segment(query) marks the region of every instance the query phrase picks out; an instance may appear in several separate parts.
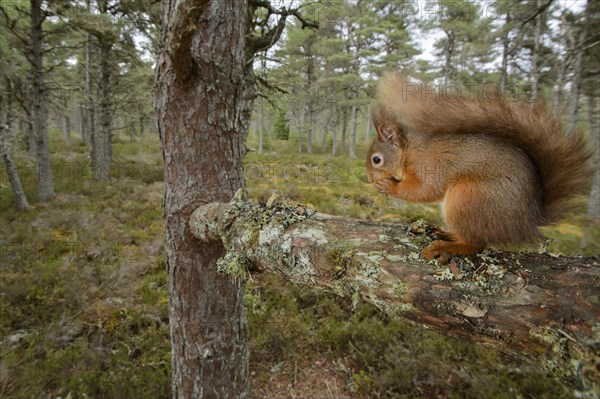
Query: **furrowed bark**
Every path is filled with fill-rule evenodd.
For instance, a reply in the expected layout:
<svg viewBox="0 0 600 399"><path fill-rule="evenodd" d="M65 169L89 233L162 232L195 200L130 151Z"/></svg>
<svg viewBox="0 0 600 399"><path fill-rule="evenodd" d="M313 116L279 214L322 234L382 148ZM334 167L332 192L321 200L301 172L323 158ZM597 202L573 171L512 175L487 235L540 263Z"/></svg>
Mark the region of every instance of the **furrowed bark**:
<svg viewBox="0 0 600 399"><path fill-rule="evenodd" d="M547 371L570 383L578 390L594 392L600 389L600 258L559 257L546 254L489 252L464 259L454 259L447 267L423 260L420 252L432 239L432 226L422 223L407 225L362 221L320 214L302 206L252 204L238 199L227 204L213 203L199 207L190 218L191 233L202 241L221 239L228 253L217 263L220 270L244 280L251 272L277 272L294 283L331 290L337 294L370 302L392 317L401 317L440 333L481 343L516 357L541 361Z"/></svg>
<svg viewBox="0 0 600 399"><path fill-rule="evenodd" d="M170 297L169 314L172 349L173 399L246 398L248 389L248 347L242 285L216 272L216 261L226 253L220 239L201 243L191 235L188 226L189 216L199 205L231 198L238 188L244 188L243 159L253 97L253 87L244 53L247 15L247 1L203 1L163 1L161 36L161 46L157 62L155 104L165 167L164 220L165 224L167 271Z"/></svg>
<svg viewBox="0 0 600 399"><path fill-rule="evenodd" d="M41 0L31 0L31 51L32 83L33 88L32 93L32 126L35 138L38 197L38 199L43 202L49 201L54 195L49 146L48 126L47 125L48 114L45 96L45 82L43 60L42 42L43 34L42 24L44 19Z"/></svg>

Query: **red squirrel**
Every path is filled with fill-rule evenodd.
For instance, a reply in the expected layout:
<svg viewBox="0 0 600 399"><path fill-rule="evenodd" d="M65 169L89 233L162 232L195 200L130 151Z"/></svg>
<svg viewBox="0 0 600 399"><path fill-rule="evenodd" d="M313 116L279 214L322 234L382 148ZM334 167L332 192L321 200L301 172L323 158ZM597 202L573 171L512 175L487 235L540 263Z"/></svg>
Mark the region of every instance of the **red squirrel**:
<svg viewBox="0 0 600 399"><path fill-rule="evenodd" d="M491 244L510 244L531 242L541 237L537 227L557 221L569 209L570 199L588 188L592 173L589 161L591 154L581 133L563 134L560 120L548 112L542 104L514 104L499 96L489 100L475 101L458 94L444 95L425 90L423 84L412 82L401 74L386 73L380 82L377 103L372 109L372 119L378 135L368 151L367 174L370 181L379 192L410 201L442 204L442 214L449 231L436 231L437 239L422 252L426 259L438 258L443 263L457 255L467 255L479 252Z"/></svg>

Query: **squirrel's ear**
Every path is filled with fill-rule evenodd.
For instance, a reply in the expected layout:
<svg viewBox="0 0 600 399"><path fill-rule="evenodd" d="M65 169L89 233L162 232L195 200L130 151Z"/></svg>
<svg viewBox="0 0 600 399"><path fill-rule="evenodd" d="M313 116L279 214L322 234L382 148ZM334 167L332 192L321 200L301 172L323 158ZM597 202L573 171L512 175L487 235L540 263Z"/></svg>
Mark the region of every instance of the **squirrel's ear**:
<svg viewBox="0 0 600 399"><path fill-rule="evenodd" d="M391 143L400 146L402 142L401 132L398 127L393 125L388 122L383 122L378 125L376 129L378 134L378 140L383 143Z"/></svg>

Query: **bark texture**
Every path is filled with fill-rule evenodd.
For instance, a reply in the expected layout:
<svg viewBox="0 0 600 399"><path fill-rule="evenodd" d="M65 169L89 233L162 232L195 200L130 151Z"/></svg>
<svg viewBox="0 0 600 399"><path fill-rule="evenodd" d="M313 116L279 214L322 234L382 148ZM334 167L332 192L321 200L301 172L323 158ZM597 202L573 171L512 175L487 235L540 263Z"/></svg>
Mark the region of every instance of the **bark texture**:
<svg viewBox="0 0 600 399"><path fill-rule="evenodd" d="M92 148L95 152L93 157L94 176L96 180L103 181L108 180L109 176L109 170L112 159L111 122L112 117L110 65L109 66L111 50L113 44L111 38L102 38L99 43L100 51L99 67L100 99L98 113L99 129L94 132L94 144Z"/></svg>
<svg viewBox="0 0 600 399"><path fill-rule="evenodd" d="M44 96L45 88L42 43L43 32L42 25L44 18L42 8L42 0L31 0L31 9L30 13L31 21L31 46L32 88L32 122L33 132L35 139L38 195L39 201L49 201L54 195L49 147L48 127L47 125L48 113L46 103Z"/></svg>
<svg viewBox="0 0 600 399"><path fill-rule="evenodd" d="M24 211L29 209L30 207L19 177L17 169L11 156L13 145L16 137L13 128L12 94L12 83L7 77L4 82L6 90L0 94L0 155L4 161L8 178L15 197L17 209Z"/></svg>
<svg viewBox="0 0 600 399"><path fill-rule="evenodd" d="M588 216L593 219L600 221L600 97L589 94L588 97L588 116L590 127L590 139L594 152L592 160L595 170L592 182L592 188L588 200Z"/></svg>
<svg viewBox="0 0 600 399"><path fill-rule="evenodd" d="M222 0L216 1L168 0L163 2L161 40L157 64L155 101L165 168L164 218L166 234L166 250L170 296L169 308L172 349L173 398L246 398L248 385L248 349L242 284L217 273L216 261L226 253L219 239L200 242L190 232L188 221L192 211L202 204L228 199L240 188L244 189L243 159L253 93L245 55L247 14L247 0Z"/></svg>
<svg viewBox="0 0 600 399"><path fill-rule="evenodd" d="M228 204L216 203L198 207L190 221L192 233L201 240L222 240L228 253L218 263L219 269L239 279L245 279L249 272L278 272L294 283L329 289L340 295L370 302L391 316L404 318L444 334L479 342L513 356L540 361L548 371L571 383L579 390L593 392L600 389L600 258L558 257L546 254L491 252L463 259L454 259L447 267L423 260L420 250L431 242L432 228L422 222L409 225L369 222L319 214L302 206L252 204L235 199Z"/></svg>

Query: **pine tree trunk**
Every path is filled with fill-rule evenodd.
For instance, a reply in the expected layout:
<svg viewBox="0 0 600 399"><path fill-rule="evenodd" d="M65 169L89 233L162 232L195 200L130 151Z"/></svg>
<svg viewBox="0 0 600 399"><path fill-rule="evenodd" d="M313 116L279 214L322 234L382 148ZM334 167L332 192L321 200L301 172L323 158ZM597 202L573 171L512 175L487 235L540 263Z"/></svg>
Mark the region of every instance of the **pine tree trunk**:
<svg viewBox="0 0 600 399"><path fill-rule="evenodd" d="M561 113L561 111L563 100L563 89L565 80L567 61L564 59L560 60L560 64L556 83L555 84L553 94L553 110L557 115Z"/></svg>
<svg viewBox="0 0 600 399"><path fill-rule="evenodd" d="M311 154L312 152L312 146L313 126L312 115L312 111L309 111L309 119L306 137L306 141L307 141L306 145L307 153Z"/></svg>
<svg viewBox="0 0 600 399"><path fill-rule="evenodd" d="M364 142L368 142L367 143L371 141L371 129L372 125L371 120L371 115L370 106L367 110L366 117L365 135L363 143Z"/></svg>
<svg viewBox="0 0 600 399"><path fill-rule="evenodd" d="M35 138L36 156L36 173L38 192L38 199L41 201L49 201L54 195L49 147L49 141L47 121L48 116L47 112L46 101L44 94L45 89L42 44L42 38L43 34L42 27L43 20L42 15L42 0L31 0L31 53L32 75L33 92L32 93L32 117L33 133Z"/></svg>
<svg viewBox="0 0 600 399"><path fill-rule="evenodd" d="M588 216L599 221L600 217L600 97L590 95L588 98L588 115L590 127L590 139L594 153L593 160L595 167L595 173L593 180L592 189L589 196L588 207Z"/></svg>
<svg viewBox="0 0 600 399"><path fill-rule="evenodd" d="M337 121L337 102L335 99L332 106L332 118L333 122L332 135L332 155L335 156L337 152L337 130L338 126Z"/></svg>
<svg viewBox="0 0 600 399"><path fill-rule="evenodd" d="M347 127L348 107L344 106L343 108L342 115L342 119L341 140L341 153L345 152L346 148L346 137Z"/></svg>
<svg viewBox="0 0 600 399"><path fill-rule="evenodd" d="M444 47L443 52L445 58L445 62L442 68L444 84L448 84L452 77L454 69L453 61L453 57L455 49L455 33L451 30L445 32L447 36L446 43Z"/></svg>
<svg viewBox="0 0 600 399"><path fill-rule="evenodd" d="M29 209L30 207L22 186L17 170L11 157L11 153L15 137L12 125L13 119L12 112L12 86L10 80L6 79L6 86L4 92L0 92L0 153L4 161L9 182L15 196L17 209L24 211Z"/></svg>
<svg viewBox="0 0 600 399"><path fill-rule="evenodd" d="M259 111L260 115L259 116L259 134L258 153L262 154L263 150L264 138L264 108L263 101L260 102Z"/></svg>
<svg viewBox="0 0 600 399"><path fill-rule="evenodd" d="M305 123L306 129L306 149L307 153L312 154L312 145L314 126L314 114L312 94L312 90L308 90L308 102L307 106L308 116L308 120L306 124Z"/></svg>
<svg viewBox="0 0 600 399"><path fill-rule="evenodd" d="M33 126L33 122L29 121L27 122L26 123L27 134L28 144L28 149L29 155L35 158L37 153L37 142L34 129Z"/></svg>
<svg viewBox="0 0 600 399"><path fill-rule="evenodd" d="M302 132L304 128L305 124L305 119L304 121L305 115L304 109L305 108L301 107L299 119L299 123L297 127L298 135L298 153L302 153Z"/></svg>
<svg viewBox="0 0 600 399"><path fill-rule="evenodd" d="M30 209L28 201L23 189L18 173L13 161L9 153L10 152L4 152L3 157L4 161L7 172L8 179L10 183L12 189L15 196L17 210L24 211Z"/></svg>
<svg viewBox="0 0 600 399"><path fill-rule="evenodd" d="M109 169L111 161L111 109L109 60L112 43L105 41L100 41L99 80L100 98L99 109L99 128L95 135L95 152L94 175L96 180L103 181L108 180L109 176Z"/></svg>
<svg viewBox="0 0 600 399"><path fill-rule="evenodd" d="M87 127L87 119L86 114L83 103L79 103L79 127L80 137L82 141L86 144L89 144L89 137Z"/></svg>
<svg viewBox="0 0 600 399"><path fill-rule="evenodd" d="M86 35L85 54L86 59L85 68L86 90L86 123L87 121L86 130L86 139L90 146L90 167L92 171L96 171L96 156L97 152L96 145L96 124L94 100L93 82L92 73L91 34L88 31ZM90 0L86 0L86 4L88 13L91 13L91 7Z"/></svg>
<svg viewBox="0 0 600 399"><path fill-rule="evenodd" d="M590 17L591 0L588 0L586 8L583 27L578 40L574 47L576 52L573 68L573 74L571 82L571 89L570 98L568 106L567 125L567 132L571 132L575 129L577 121L577 116L579 108L580 86L583 64L583 59L585 43L587 38L587 34Z"/></svg>
<svg viewBox="0 0 600 399"><path fill-rule="evenodd" d="M502 56L500 72L500 78L499 89L501 94L505 93L508 77L508 66L509 50L510 46L509 37L508 25L510 24L511 20L510 12L507 10L505 18L504 30L501 37L502 49Z"/></svg>
<svg viewBox="0 0 600 399"><path fill-rule="evenodd" d="M72 144L71 143L71 124L69 115L64 115L63 118L63 130L65 138L65 143L68 145Z"/></svg>
<svg viewBox="0 0 600 399"><path fill-rule="evenodd" d="M145 119L144 115L140 112L139 120L140 134L140 138L143 138L145 134Z"/></svg>
<svg viewBox="0 0 600 399"><path fill-rule="evenodd" d="M225 254L223 244L218 240L202 242L192 236L188 223L192 211L201 204L230 199L239 188L245 189L243 177L243 157L254 97L251 74L251 63L246 63L245 48L248 5L246 0L214 0L199 8L196 1L163 2L161 42L156 71L156 85L155 102L165 170L164 220L166 233L166 252L170 298L169 309L172 355L173 399L228 398L246 398L248 386L248 347L242 284L216 272L216 261Z"/></svg>
<svg viewBox="0 0 600 399"><path fill-rule="evenodd" d="M534 38L534 44L532 58L532 63L530 76L531 82L531 100L535 102L538 98L539 86L540 73L539 72L541 39L543 27L544 12L540 12L537 16L536 23ZM544 0L537 0L537 9L542 9Z"/></svg>
<svg viewBox="0 0 600 399"><path fill-rule="evenodd" d="M352 120L351 133L349 151L349 155L352 159L356 157L356 142L357 128L358 120L357 116L358 112L358 105L356 104L358 97L358 87L353 95L353 101L352 112L351 116Z"/></svg>
<svg viewBox="0 0 600 399"><path fill-rule="evenodd" d="M323 150L325 150L327 143L327 135L329 128L331 120L331 115L327 115L327 111L322 111L320 116L323 120L322 123L319 123L319 146L323 152Z"/></svg>

